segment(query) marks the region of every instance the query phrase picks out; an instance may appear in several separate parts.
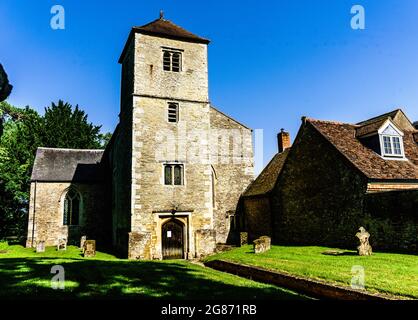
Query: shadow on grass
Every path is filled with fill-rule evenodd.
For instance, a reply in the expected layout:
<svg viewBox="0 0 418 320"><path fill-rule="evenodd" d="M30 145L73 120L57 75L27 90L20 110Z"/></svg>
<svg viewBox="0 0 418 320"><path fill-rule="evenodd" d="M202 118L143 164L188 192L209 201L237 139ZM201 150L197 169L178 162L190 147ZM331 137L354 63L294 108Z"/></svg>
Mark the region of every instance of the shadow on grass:
<svg viewBox="0 0 418 320"><path fill-rule="evenodd" d="M287 300L302 299L304 298L277 287L251 284L240 278L190 264L183 261L177 262L143 262L121 261L109 261L74 259L64 260L60 259L18 258L6 258L0 260L0 298L43 299L66 299L70 298L103 299L148 299L152 298L191 299L279 299ZM65 267L66 290L55 290L51 288L51 278L55 275L50 273L51 267L56 264Z"/></svg>

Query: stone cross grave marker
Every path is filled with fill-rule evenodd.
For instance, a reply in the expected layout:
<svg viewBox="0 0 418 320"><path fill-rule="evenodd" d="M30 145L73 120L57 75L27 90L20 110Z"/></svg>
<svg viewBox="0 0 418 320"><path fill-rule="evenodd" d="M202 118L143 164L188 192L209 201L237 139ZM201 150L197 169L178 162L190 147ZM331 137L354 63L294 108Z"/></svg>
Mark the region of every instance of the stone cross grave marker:
<svg viewBox="0 0 418 320"><path fill-rule="evenodd" d="M359 230L360 231L356 233L356 237L359 239L360 243L361 244L357 247L358 251L358 254L361 256L368 256L372 255L372 248L369 243L370 234L362 227L360 227Z"/></svg>

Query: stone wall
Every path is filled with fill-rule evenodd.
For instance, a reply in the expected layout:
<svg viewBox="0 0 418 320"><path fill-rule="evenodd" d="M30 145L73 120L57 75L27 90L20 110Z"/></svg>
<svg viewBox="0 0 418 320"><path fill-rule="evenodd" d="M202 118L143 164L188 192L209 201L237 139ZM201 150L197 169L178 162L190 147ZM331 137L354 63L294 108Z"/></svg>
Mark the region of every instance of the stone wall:
<svg viewBox="0 0 418 320"><path fill-rule="evenodd" d="M367 179L349 163L311 124L307 123L301 128L289 154L277 185L273 191L272 205L273 209L274 241L281 243L307 245L322 245L355 248L357 244L355 234L363 221L363 201L367 186Z"/></svg>
<svg viewBox="0 0 418 320"><path fill-rule="evenodd" d="M108 239L106 222L104 213L106 212L104 194L104 186L100 184L91 184L44 182L31 182L31 189L28 226L28 234L26 244L27 247L36 247L36 241L45 241L45 246L57 246L59 238L67 238L70 244L79 245L81 235L88 235L89 238L97 239L98 246L103 247ZM74 188L80 193L81 197L82 209L80 215L80 226L72 226L68 227L63 225L63 209L65 196L67 191L70 186Z"/></svg>
<svg viewBox="0 0 418 320"><path fill-rule="evenodd" d="M233 237L230 233L230 216L238 213L237 207L240 196L245 190L254 178L254 169L252 143L252 133L251 129L247 128L213 108L210 109L210 123L212 135L211 147L211 160L215 178L215 189L213 195L215 198L214 209L214 213L216 236L217 243L226 243L232 241Z"/></svg>
<svg viewBox="0 0 418 320"><path fill-rule="evenodd" d="M365 209L364 226L370 234L370 243L374 250L386 250L406 252L418 253L418 217L417 213L418 203L418 190L413 191L401 191L387 192L367 194L365 200Z"/></svg>
<svg viewBox="0 0 418 320"><path fill-rule="evenodd" d="M246 231L248 232L248 240L252 241L264 235L272 237L272 223L271 219L270 198L267 196L262 196L258 197L245 198L243 199Z"/></svg>

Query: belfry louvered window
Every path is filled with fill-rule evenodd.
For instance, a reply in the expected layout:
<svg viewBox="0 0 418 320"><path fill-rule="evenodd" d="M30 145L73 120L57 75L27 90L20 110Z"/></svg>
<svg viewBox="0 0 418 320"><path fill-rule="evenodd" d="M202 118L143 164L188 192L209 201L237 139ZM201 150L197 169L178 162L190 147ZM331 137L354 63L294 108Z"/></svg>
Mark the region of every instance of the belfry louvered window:
<svg viewBox="0 0 418 320"><path fill-rule="evenodd" d="M79 220L81 205L81 198L79 193L73 189L70 189L67 193L64 200L64 208L63 221L63 225L79 225Z"/></svg>
<svg viewBox="0 0 418 320"><path fill-rule="evenodd" d="M179 105L176 103L169 103L168 106L168 122L170 122L175 123L179 121Z"/></svg>
<svg viewBox="0 0 418 320"><path fill-rule="evenodd" d="M163 70L165 71L180 72L182 67L182 53L178 51L167 50L163 50Z"/></svg>

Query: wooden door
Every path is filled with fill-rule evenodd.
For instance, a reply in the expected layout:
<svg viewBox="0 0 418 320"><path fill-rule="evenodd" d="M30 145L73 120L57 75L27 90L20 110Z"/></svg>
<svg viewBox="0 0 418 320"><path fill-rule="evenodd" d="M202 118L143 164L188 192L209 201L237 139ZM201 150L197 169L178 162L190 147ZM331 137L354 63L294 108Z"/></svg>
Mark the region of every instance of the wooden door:
<svg viewBox="0 0 418 320"><path fill-rule="evenodd" d="M162 227L162 251L163 259L183 259L184 255L184 226L179 220L172 219L165 223Z"/></svg>

